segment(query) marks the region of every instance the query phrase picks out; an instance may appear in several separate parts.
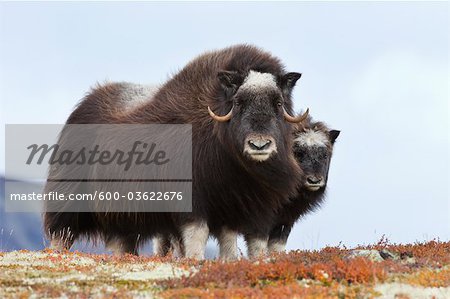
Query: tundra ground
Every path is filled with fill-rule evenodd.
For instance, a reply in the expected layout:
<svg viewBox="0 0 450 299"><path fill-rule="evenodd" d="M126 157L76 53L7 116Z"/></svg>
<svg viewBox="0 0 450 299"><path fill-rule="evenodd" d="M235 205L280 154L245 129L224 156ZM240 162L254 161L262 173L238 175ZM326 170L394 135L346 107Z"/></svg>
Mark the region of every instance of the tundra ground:
<svg viewBox="0 0 450 299"><path fill-rule="evenodd" d="M167 258L126 256L96 255L73 252L59 253L47 250L35 252L27 251L0 252L0 298L56 297L73 298L125 298L129 297L148 298L314 298L450 298L450 242L433 241L429 242L403 245L389 244L382 240L378 244L350 249L343 247L328 247L318 251L292 251L288 253L275 255L254 261L244 259L234 262L182 260Z"/></svg>

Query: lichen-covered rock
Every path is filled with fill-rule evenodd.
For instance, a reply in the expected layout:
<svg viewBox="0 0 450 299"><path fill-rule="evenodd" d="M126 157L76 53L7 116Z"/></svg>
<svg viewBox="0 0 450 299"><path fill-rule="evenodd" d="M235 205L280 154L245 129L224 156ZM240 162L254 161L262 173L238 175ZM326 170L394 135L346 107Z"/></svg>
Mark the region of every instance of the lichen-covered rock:
<svg viewBox="0 0 450 299"><path fill-rule="evenodd" d="M374 262L380 262L384 261L384 259L378 250L366 250L361 249L357 250L353 250L349 253L347 257L351 259L351 258L362 257L366 258Z"/></svg>

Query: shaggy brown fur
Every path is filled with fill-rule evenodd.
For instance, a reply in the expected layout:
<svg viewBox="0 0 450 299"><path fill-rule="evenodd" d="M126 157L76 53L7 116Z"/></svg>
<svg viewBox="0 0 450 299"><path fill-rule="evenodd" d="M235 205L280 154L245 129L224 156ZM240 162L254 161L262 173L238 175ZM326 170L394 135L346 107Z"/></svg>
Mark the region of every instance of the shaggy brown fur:
<svg viewBox="0 0 450 299"><path fill-rule="evenodd" d="M329 129L323 122L316 122L310 118L295 126L293 133L293 139L295 141L300 136L312 131L322 133L326 140L325 147L321 147L301 145L294 142L294 154L298 162L304 173L305 179L298 187L298 195L289 199L291 200L281 208L276 217L276 223L267 237L269 251L283 251L292 228L297 221L302 217L318 208L325 198L325 193L327 184L329 168L333 152L334 144L341 131ZM165 244L165 248L155 248L159 254L163 255L167 254L170 250L174 251L178 255L183 255L183 251L181 242L172 236L166 235L160 235L156 241L162 244ZM308 189L306 179L309 177L319 177L323 178L321 187L317 190L313 191ZM238 257L237 256L220 256L226 259L233 259ZM231 251L237 252L237 248ZM222 239L218 238L220 244Z"/></svg>
<svg viewBox="0 0 450 299"><path fill-rule="evenodd" d="M118 239L127 244L134 240L144 241L158 233L169 233L180 238L179 228L191 223L206 222L212 234L224 226L250 237L267 236L276 223L277 213L286 203L288 198L296 195L298 182L302 173L292 154L292 126L284 120L283 114L277 103L282 99L282 104L288 113L292 113L291 91L298 77L291 80L278 59L268 53L251 46L239 45L199 56L161 87L151 100L141 106L129 111L110 103L120 101L120 85L110 84L98 87L86 96L69 118L67 123L111 123L144 124L155 123L178 124L192 124L193 136L193 213L110 213L106 214L82 213L45 213L45 228L49 235L61 235L61 230L70 228L72 239L63 246L70 247L73 240L83 236L90 237L100 233L105 240ZM218 72L229 71L238 74L237 78L244 78L250 70L272 74L277 80L279 91L275 93L237 94L242 79L224 87L224 82L218 79ZM243 154L242 150L246 136L254 133L271 135L277 144L277 154L263 162L255 162ZM215 122L207 113L208 105L216 114L223 115L230 110L239 94L240 107L228 123ZM131 249L137 246L124 246Z"/></svg>

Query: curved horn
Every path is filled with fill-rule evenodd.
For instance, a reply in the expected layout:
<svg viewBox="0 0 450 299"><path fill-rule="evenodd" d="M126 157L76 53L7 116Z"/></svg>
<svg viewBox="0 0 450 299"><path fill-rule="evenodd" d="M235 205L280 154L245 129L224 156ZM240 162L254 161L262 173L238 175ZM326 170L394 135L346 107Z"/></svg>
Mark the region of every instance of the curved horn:
<svg viewBox="0 0 450 299"><path fill-rule="evenodd" d="M232 116L233 106L231 109L227 114L223 116L219 116L214 113L210 108L208 105L208 111L211 117L215 120L221 122L225 122L230 120Z"/></svg>
<svg viewBox="0 0 450 299"><path fill-rule="evenodd" d="M287 121L293 123L299 123L306 119L308 116L309 112L309 108L307 108L307 109L303 114L296 117L294 117L288 114L284 108L283 106L284 116L286 120Z"/></svg>

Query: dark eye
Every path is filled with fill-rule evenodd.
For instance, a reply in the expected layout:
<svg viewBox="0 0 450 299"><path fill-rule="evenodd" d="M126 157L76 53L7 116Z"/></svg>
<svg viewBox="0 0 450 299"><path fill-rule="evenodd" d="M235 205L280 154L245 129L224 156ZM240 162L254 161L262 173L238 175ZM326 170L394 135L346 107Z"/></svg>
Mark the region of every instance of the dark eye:
<svg viewBox="0 0 450 299"><path fill-rule="evenodd" d="M278 107L282 107L283 103L280 101L278 101L277 104Z"/></svg>
<svg viewBox="0 0 450 299"><path fill-rule="evenodd" d="M240 105L240 101L238 100L234 100L234 104L235 106L239 106Z"/></svg>

